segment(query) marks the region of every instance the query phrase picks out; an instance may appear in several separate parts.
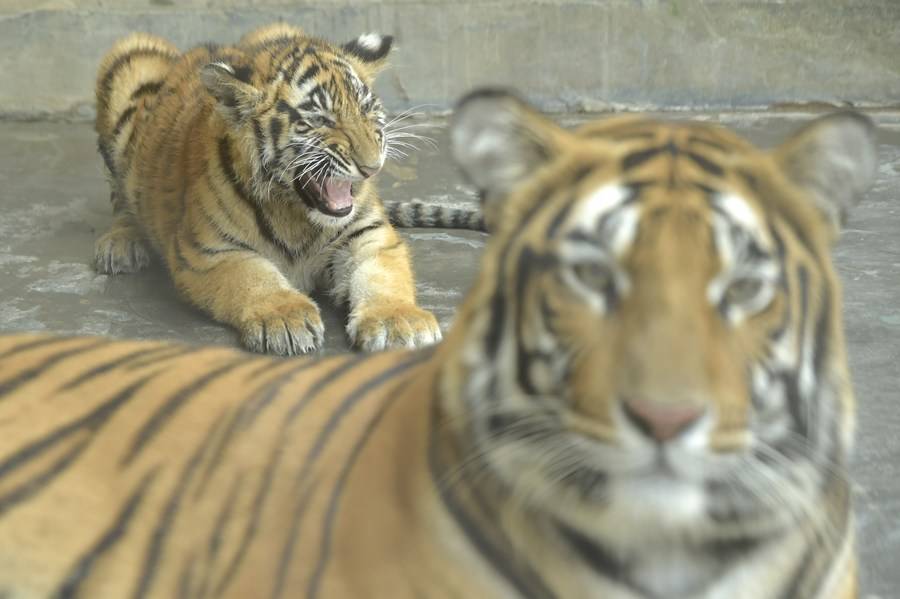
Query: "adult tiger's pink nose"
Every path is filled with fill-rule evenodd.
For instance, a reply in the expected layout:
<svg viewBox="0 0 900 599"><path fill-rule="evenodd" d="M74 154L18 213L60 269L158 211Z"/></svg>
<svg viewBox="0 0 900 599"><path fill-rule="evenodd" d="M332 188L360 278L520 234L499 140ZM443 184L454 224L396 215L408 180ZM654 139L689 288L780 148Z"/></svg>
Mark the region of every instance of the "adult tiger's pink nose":
<svg viewBox="0 0 900 599"><path fill-rule="evenodd" d="M704 415L705 409L701 406L678 404L670 404L628 397L624 399L622 403L623 411L629 420L645 435L661 443L671 440L683 432Z"/></svg>

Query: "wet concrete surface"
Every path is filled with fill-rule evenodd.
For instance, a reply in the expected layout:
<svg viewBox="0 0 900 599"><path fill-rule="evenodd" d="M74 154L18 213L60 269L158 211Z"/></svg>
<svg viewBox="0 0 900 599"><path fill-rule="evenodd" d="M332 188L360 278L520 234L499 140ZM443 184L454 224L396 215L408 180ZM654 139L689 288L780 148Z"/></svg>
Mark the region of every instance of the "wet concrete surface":
<svg viewBox="0 0 900 599"><path fill-rule="evenodd" d="M237 345L235 334L181 302L158 262L143 273L110 277L94 274L90 265L94 240L111 222L108 192L89 124L42 123L0 123L0 287L0 332L42 330L136 338L170 338L196 343ZM900 597L900 367L900 114L873 114L880 127L880 166L874 187L852 215L834 255L845 286L845 317L851 364L859 405L859 432L854 464L863 597ZM412 244L420 304L436 313L443 328L449 327L453 314L475 273L485 237L480 233L433 230L410 230L403 233ZM421 131L437 139L438 150L424 150L402 163L388 165L379 182L384 197L456 203L475 203L448 160L446 136L440 120L431 127ZM764 146L773 145L810 116L778 113L692 114L669 115L674 119L693 118L722 122ZM346 350L342 314L321 301L326 328L326 354ZM569 124L583 117L560 119Z"/></svg>

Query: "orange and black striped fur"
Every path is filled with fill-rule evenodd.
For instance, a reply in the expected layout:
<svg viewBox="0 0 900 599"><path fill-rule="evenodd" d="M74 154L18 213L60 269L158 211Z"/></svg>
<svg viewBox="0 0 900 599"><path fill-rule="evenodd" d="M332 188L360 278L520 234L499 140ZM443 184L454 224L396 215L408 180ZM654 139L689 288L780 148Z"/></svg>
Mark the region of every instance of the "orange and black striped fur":
<svg viewBox="0 0 900 599"><path fill-rule="evenodd" d="M366 350L427 345L441 338L434 315L417 306L408 248L389 223L372 181L390 150L391 137L405 134L387 129L383 106L372 90L374 76L384 66L392 37L368 33L340 47L306 36L297 28L280 23L252 32L234 47L201 46L183 54L163 39L139 33L119 41L103 60L97 80L97 128L100 150L109 171L114 218L113 227L96 242L95 265L100 273L136 272L148 263L149 247L161 255L178 289L192 303L238 330L243 345L251 350L289 355L315 350L322 342L323 328L318 308L306 293L315 288L325 288L337 303L349 305L347 332L354 345Z"/></svg>
<svg viewBox="0 0 900 599"><path fill-rule="evenodd" d="M416 599L852 598L857 593L847 465L853 432L853 404L842 333L840 292L829 254L841 214L870 179L875 163L871 124L849 112L819 119L769 153L709 124L667 124L633 116L597 121L572 132L560 129L505 92L486 90L464 99L452 124L453 150L467 177L481 189L490 230L481 271L445 341L434 348L292 360L160 343L17 336L0 339L0 596L6 598Z"/></svg>

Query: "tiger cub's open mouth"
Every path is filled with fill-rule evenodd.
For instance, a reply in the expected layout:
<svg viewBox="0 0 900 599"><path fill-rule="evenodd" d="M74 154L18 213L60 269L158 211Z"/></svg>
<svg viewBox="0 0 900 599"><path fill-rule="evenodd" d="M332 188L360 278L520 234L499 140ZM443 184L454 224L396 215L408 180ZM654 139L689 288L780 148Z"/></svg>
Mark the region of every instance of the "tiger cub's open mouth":
<svg viewBox="0 0 900 599"><path fill-rule="evenodd" d="M302 177L294 183L294 189L307 205L329 216L338 217L346 216L353 210L354 195L358 187L351 181L346 179L328 178L321 182L316 181L310 177Z"/></svg>

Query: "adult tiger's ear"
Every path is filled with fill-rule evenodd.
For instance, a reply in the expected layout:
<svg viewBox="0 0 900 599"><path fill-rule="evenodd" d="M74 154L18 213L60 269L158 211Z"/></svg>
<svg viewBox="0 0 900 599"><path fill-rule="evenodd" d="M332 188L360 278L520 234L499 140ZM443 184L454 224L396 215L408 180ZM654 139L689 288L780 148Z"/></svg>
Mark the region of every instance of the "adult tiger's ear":
<svg viewBox="0 0 900 599"><path fill-rule="evenodd" d="M393 36L374 33L365 33L343 45L342 49L360 62L369 72L371 76L375 75L387 65L387 57L393 45Z"/></svg>
<svg viewBox="0 0 900 599"><path fill-rule="evenodd" d="M228 117L236 121L241 120L252 111L262 98L262 92L250 83L250 68L243 66L236 66L223 62L214 62L203 67L200 76L202 82L208 91L216 98L223 113Z"/></svg>
<svg viewBox="0 0 900 599"><path fill-rule="evenodd" d="M877 165L877 148L875 138L875 126L867 116L851 111L845 111L818 118L798 131L774 151L775 158L789 179L805 191L832 225L836 234L845 220L847 211L858 202L860 194L867 189L873 180Z"/></svg>
<svg viewBox="0 0 900 599"><path fill-rule="evenodd" d="M519 183L552 157L560 139L568 134L564 130L532 108L511 91L497 88L485 88L471 92L458 102L450 126L452 154L465 176L480 192L486 204L505 196Z"/></svg>

